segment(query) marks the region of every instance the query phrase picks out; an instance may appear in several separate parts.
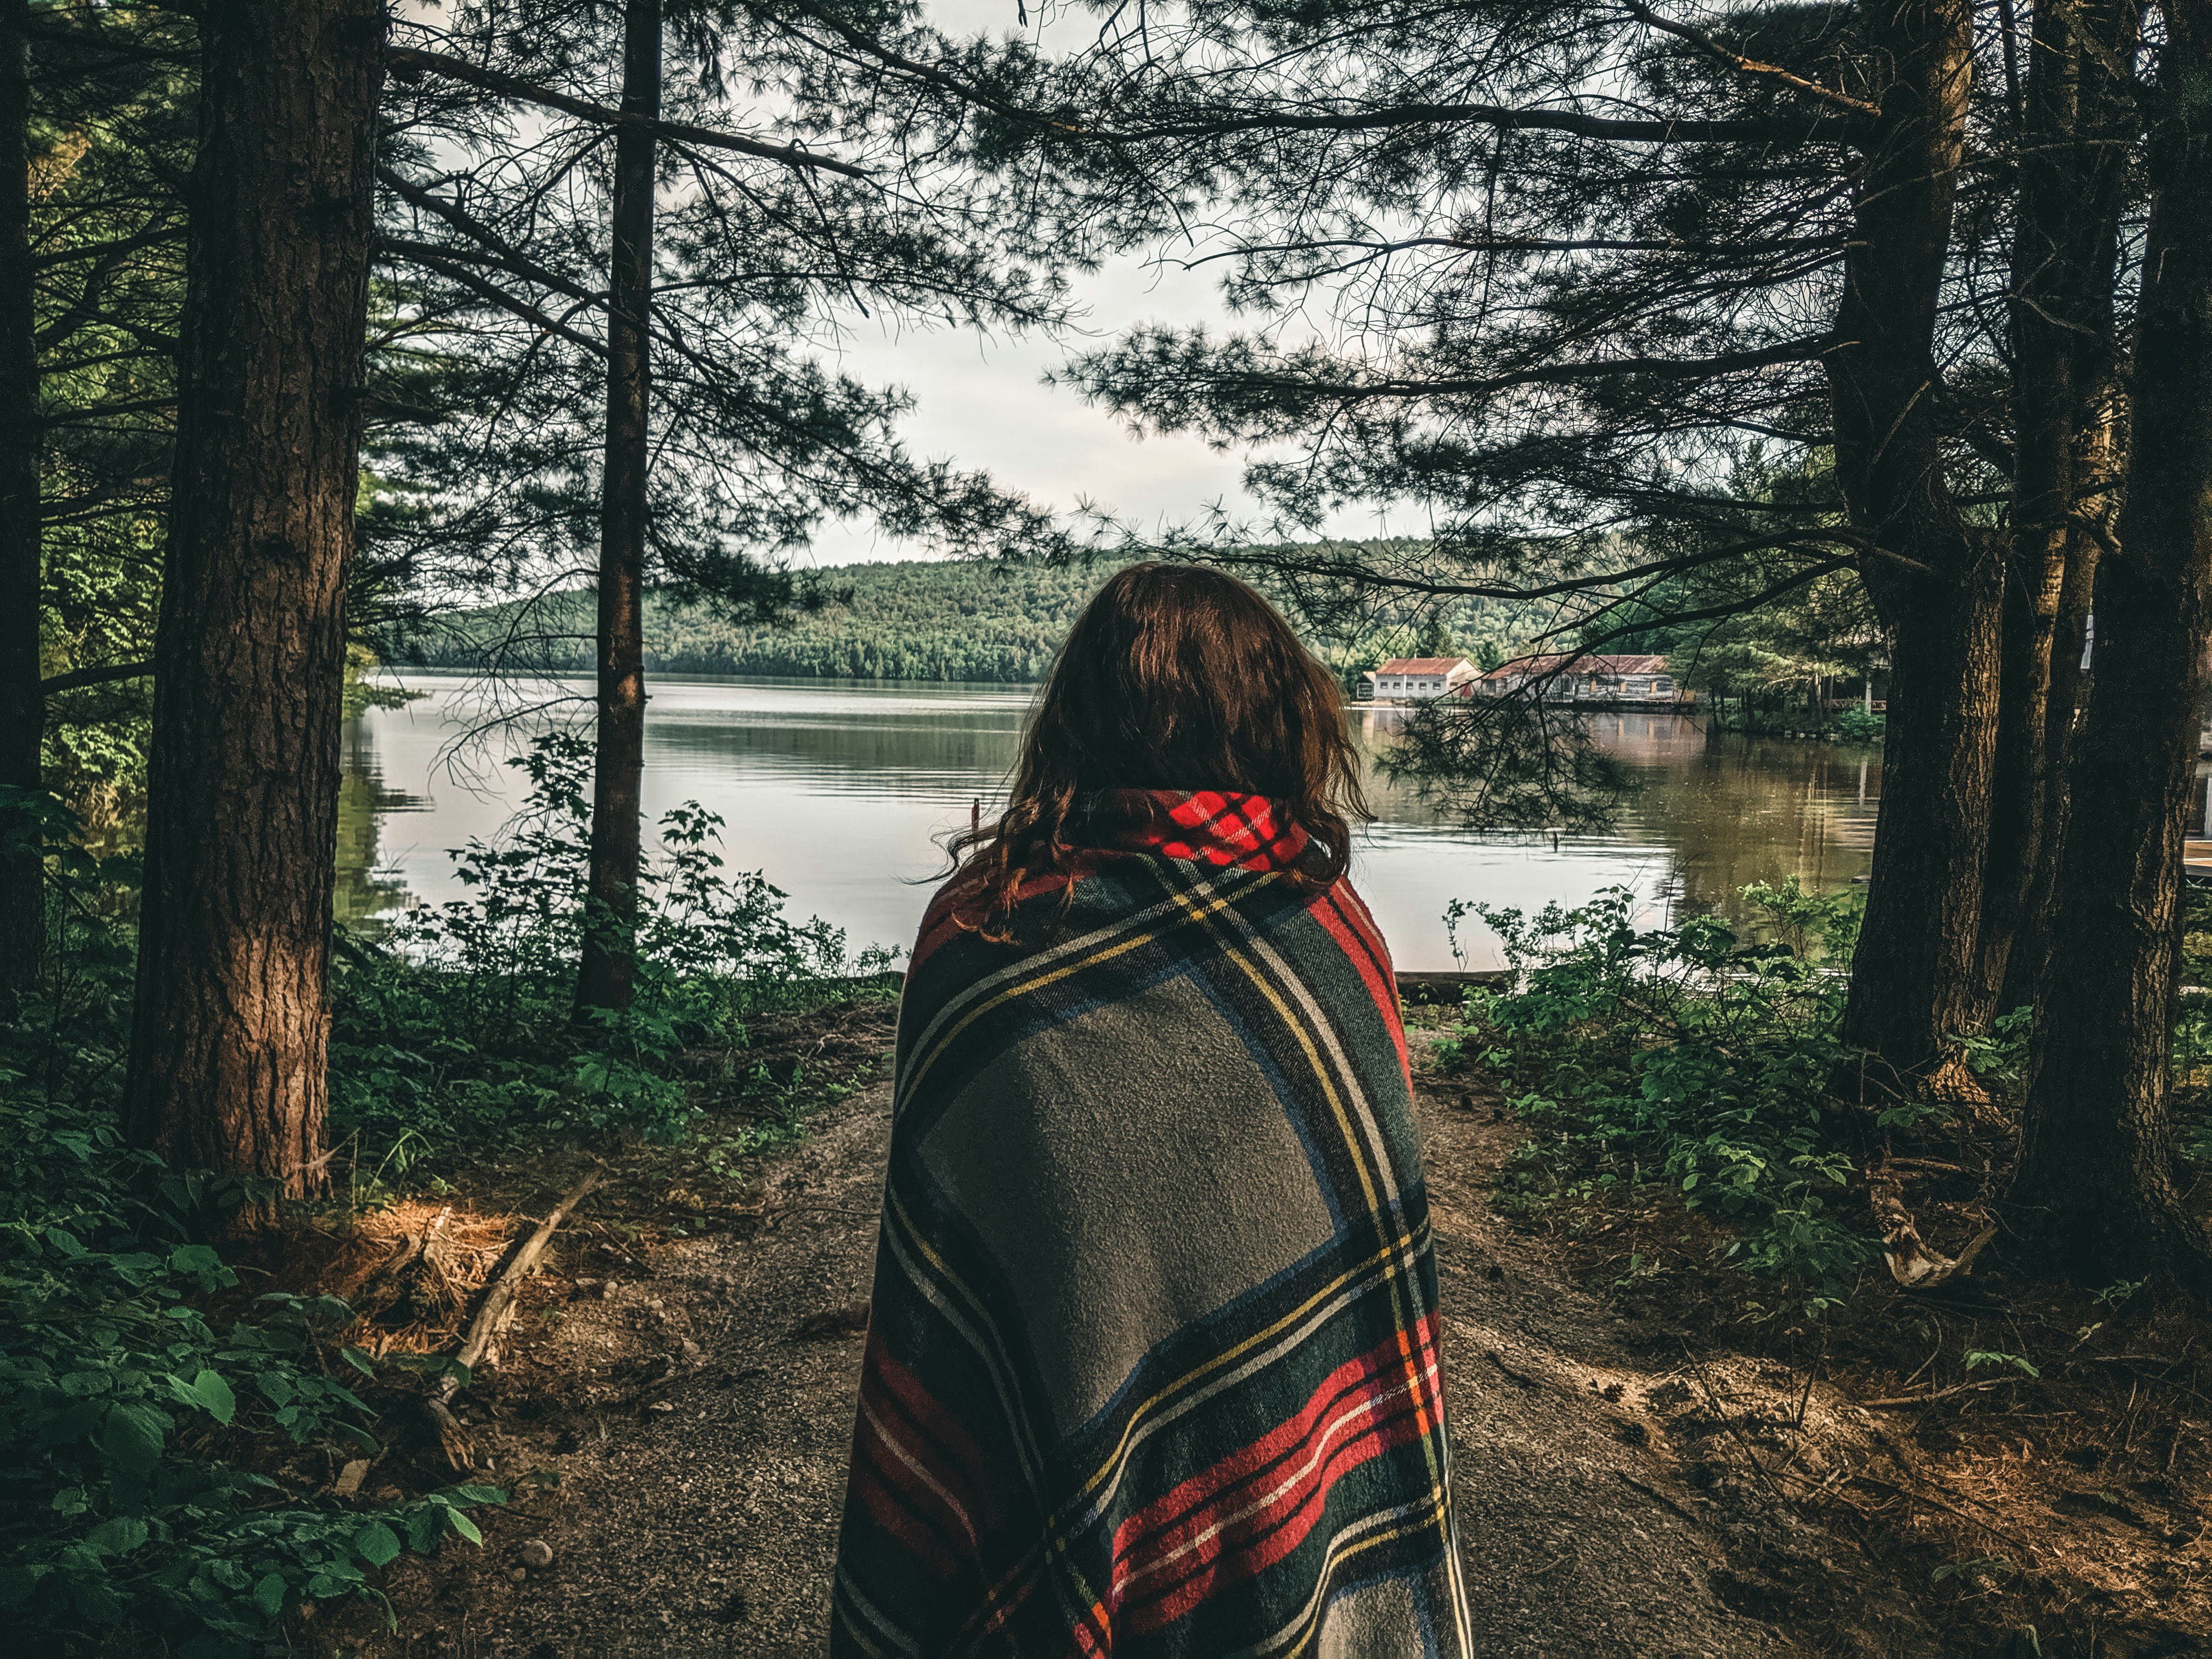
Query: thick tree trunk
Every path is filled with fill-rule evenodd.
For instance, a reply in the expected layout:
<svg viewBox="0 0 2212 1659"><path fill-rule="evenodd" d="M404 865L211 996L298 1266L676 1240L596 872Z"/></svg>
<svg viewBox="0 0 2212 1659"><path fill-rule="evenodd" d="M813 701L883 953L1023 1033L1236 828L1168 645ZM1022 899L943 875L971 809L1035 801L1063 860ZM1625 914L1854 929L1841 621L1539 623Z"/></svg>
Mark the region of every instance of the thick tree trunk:
<svg viewBox="0 0 2212 1659"><path fill-rule="evenodd" d="M1865 1054L1838 1083L1839 1091L1863 1099L1950 1085L1946 1061L1952 1037L1971 1029L1977 1012L1975 974L1997 699L1999 562L1989 554L1955 580L1917 579L1888 604L1893 664L1885 733L1882 779L1866 915L1846 1005L1845 1040Z"/></svg>
<svg viewBox="0 0 2212 1659"><path fill-rule="evenodd" d="M1889 637L1892 662L1881 797L1864 927L1852 971L1844 1036L1869 1058L1837 1084L1854 1094L1918 1089L1942 1064L1948 1039L1970 1020L1989 825L1989 788L1996 732L2000 562L1986 539L1970 532L1948 492L1936 421L1938 385L1932 349L1937 300L1950 238L1972 69L1971 9L1966 0L1888 0L1868 9L1873 53L1896 66L1855 198L1853 239L1829 357L1839 480L1857 530L1876 545L1862 568Z"/></svg>
<svg viewBox="0 0 2212 1659"><path fill-rule="evenodd" d="M2075 813L2068 828L2054 937L2054 961L2065 963L2065 994L2045 999L2033 1045L2022 1152L2011 1193L2014 1225L2043 1256L2089 1279L2179 1273L2200 1291L2212 1287L2204 1231L2182 1206L2174 1181L2175 1139L2168 1099L2184 828L2196 769L2207 630L2212 624L2212 121L2198 91L2212 76L2212 0L2168 0L2151 170L2154 197L2146 242L2131 389L2132 463L2118 557L2105 561L2098 582L2096 684L2075 767L2074 788L2094 809Z"/></svg>
<svg viewBox="0 0 2212 1659"><path fill-rule="evenodd" d="M633 994L635 924L640 873L645 695L642 663L643 568L647 533L650 392L648 311L651 298L656 146L650 133L624 127L617 138L613 207L607 416L598 600L598 722L587 893L590 915L576 993L576 1012L626 1008ZM623 110L657 118L660 96L661 34L659 0L630 0L625 14Z"/></svg>
<svg viewBox="0 0 2212 1659"><path fill-rule="evenodd" d="M2085 497L2116 374L2112 301L2130 115L2126 94L2104 64L2133 61L2141 9L2130 0L2061 5L2037 5L2027 89L2011 291L2016 456L2010 553L2006 576L2000 721L1973 1024L2032 997L2048 937L2030 918L2030 904L2048 894L2053 807L2063 811L2063 782L2052 772L2068 749L2075 675L2063 672L2053 653L2070 568L2094 559L2094 542L2078 520L2096 504ZM2010 970L2016 942L2023 946L2021 972Z"/></svg>
<svg viewBox="0 0 2212 1659"><path fill-rule="evenodd" d="M1972 991L1965 1029L1980 1029L2009 1006L2002 1004L2011 957L2019 941L2045 832L2048 795L2047 714L2057 614L2065 565L2064 547L2026 548L2018 534L2007 565L2002 606L1998 728L1992 780L1989 854Z"/></svg>
<svg viewBox="0 0 2212 1659"><path fill-rule="evenodd" d="M35 795L42 787L40 756L45 704L40 685L41 532L40 491L40 425L28 191L30 93L27 47L27 0L0 0L0 787ZM43 859L26 819L0 803L0 1014L33 981L43 957L45 941Z"/></svg>
<svg viewBox="0 0 2212 1659"><path fill-rule="evenodd" d="M229 0L202 12L201 121L191 193L173 501L157 638L143 912L125 1108L134 1136L176 1163L270 1178L295 1195L321 1185L330 939L339 773L345 576L355 537L375 112L382 76L382 0Z"/></svg>

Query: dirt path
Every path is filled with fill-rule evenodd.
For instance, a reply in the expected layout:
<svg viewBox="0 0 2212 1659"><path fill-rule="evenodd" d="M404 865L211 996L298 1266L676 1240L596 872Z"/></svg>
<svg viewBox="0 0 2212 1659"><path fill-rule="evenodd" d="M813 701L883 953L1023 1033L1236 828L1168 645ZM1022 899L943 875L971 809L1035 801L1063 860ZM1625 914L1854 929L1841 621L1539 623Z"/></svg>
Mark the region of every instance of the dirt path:
<svg viewBox="0 0 2212 1659"><path fill-rule="evenodd" d="M487 1547L396 1567L390 1589L408 1638L370 1635L356 1623L341 1650L359 1656L517 1656L519 1659L658 1659L675 1656L811 1656L820 1654L887 1129L888 1083L879 1083L816 1117L812 1134L768 1172L764 1222L753 1236L677 1242L636 1258L578 1234L561 1268L573 1289L477 1409L505 1483L537 1468L558 1471L557 1488L529 1490L487 1527ZM1760 1385L1755 1376L1717 1377L1662 1334L1632 1330L1562 1275L1546 1245L1516 1232L1487 1207L1487 1190L1514 1138L1487 1109L1425 1091L1422 1107L1447 1321L1445 1350L1464 1541L1483 1653L1522 1659L1663 1659L1830 1654L1935 1658L1941 1651L1898 1596L1871 1589L1863 1557L1769 1497L1747 1465L1714 1449ZM526 1540L550 1545L552 1565L531 1571L516 1564ZM1707 1411L1719 1389L1732 1406Z"/></svg>

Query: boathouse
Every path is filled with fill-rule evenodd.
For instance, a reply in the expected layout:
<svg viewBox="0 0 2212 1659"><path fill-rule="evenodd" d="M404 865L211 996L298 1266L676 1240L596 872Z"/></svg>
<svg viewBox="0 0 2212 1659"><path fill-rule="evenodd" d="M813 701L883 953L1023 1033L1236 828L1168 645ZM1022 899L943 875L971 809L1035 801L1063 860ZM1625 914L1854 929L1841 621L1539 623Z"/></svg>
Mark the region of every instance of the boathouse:
<svg viewBox="0 0 2212 1659"><path fill-rule="evenodd" d="M1360 676L1364 700L1386 702L1418 702L1452 695L1475 681L1480 672L1473 663L1462 657L1395 658Z"/></svg>

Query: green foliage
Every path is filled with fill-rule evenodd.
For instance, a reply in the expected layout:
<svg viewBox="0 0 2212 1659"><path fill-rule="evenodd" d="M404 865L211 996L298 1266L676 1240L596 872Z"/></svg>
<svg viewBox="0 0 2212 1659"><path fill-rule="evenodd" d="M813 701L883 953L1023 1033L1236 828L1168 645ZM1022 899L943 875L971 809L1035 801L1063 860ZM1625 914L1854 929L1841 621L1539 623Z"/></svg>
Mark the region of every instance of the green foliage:
<svg viewBox="0 0 2212 1659"><path fill-rule="evenodd" d="M465 1511L500 1494L467 1487L366 1515L320 1502L280 1466L292 1448L327 1446L349 1457L377 1452L374 1413L346 1379L374 1371L365 1357L331 1340L350 1316L335 1299L270 1294L242 1302L236 1273L201 1230L249 1195L239 1183L167 1168L154 1154L125 1146L115 1114L131 974L131 952L111 918L127 910L125 860L98 864L67 843L68 818L46 803L36 813L51 845L52 945L36 989L0 1036L0 1605L22 1650L52 1653L85 1646L125 1620L156 1632L184 1656L244 1654L299 1602L371 1592L368 1574L407 1548L431 1550L447 1530L475 1535Z"/></svg>
<svg viewBox="0 0 2212 1659"><path fill-rule="evenodd" d="M142 660L151 654L173 416L173 343L184 290L181 184L191 166L196 94L191 21L159 8L39 7L41 30L31 48L29 242L38 255L30 276L40 369L41 535L40 672L49 677ZM74 687L52 695L43 739L47 777L111 811L136 795L149 733L147 683L142 679Z"/></svg>
<svg viewBox="0 0 2212 1659"><path fill-rule="evenodd" d="M1830 721L1831 727L1843 741L1861 744L1881 743L1886 728L1886 716L1857 707L1842 709Z"/></svg>
<svg viewBox="0 0 2212 1659"><path fill-rule="evenodd" d="M716 846L721 818L690 803L672 809L660 822L661 854L644 872L634 946L636 995L627 1011L574 1012L571 1001L580 949L592 918L585 902L590 747L574 733L555 732L513 763L531 779L527 802L496 842L473 841L451 855L468 896L405 914L380 943L342 935L331 1052L332 1113L337 1133L360 1132L383 1157L408 1160L412 1139L434 1145L467 1130L511 1128L541 1134L631 1130L657 1140L681 1137L696 1115L696 1075L684 1072L686 1057L710 1053L734 1069L750 1015L813 1000L848 969L844 933L817 920L798 924L783 915L785 895L757 873L725 875ZM865 973L889 960L872 954L856 966Z"/></svg>
<svg viewBox="0 0 2212 1659"><path fill-rule="evenodd" d="M1686 1205L1729 1223L1724 1254L1751 1273L1788 1282L1813 1311L1832 1304L1873 1247L1831 1211L1850 1163L1824 1133L1819 1100L1824 1079L1844 1052L1838 1036L1846 981L1835 964L1847 961L1859 920L1856 896L1808 892L1794 878L1780 885L1746 888L1761 938L1746 939L1715 917L1696 918L1674 929L1637 929L1632 891L1609 889L1576 909L1551 905L1532 918L1517 910L1471 906L1498 934L1516 978L1507 993L1473 992L1447 1059L1478 1060L1498 1074L1512 1108L1535 1128L1516 1179L1522 1202L1654 1182L1670 1184Z"/></svg>

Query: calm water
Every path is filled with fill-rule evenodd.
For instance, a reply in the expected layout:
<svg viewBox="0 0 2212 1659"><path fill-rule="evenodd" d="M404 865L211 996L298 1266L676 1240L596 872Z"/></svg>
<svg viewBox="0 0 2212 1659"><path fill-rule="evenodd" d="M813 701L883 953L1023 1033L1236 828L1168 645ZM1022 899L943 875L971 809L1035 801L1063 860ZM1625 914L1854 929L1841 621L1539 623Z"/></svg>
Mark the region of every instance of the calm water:
<svg viewBox="0 0 2212 1659"><path fill-rule="evenodd" d="M645 797L648 816L695 799L727 819L724 852L731 868L765 871L801 915L817 915L848 930L852 944L908 944L942 861L937 839L965 823L977 799L988 816L1011 764L1028 689L727 679L657 681L647 732ZM1477 836L1455 827L1401 789L1376 787L1381 820L1362 836L1352 872L1406 969L1454 966L1441 914L1452 898L1532 908L1625 884L1640 894L1650 920L1727 906L1740 886L1795 873L1820 886L1839 886L1866 872L1879 792L1879 761L1868 752L1825 744L1717 736L1676 715L1596 716L1601 740L1630 764L1643 785L1607 836ZM531 733L575 711L550 708L464 742L492 710L461 680L420 674L404 684L428 695L401 709L371 711L349 726L340 852L340 914L355 920L458 892L445 850L495 834L516 806L515 774L500 762L527 747ZM1470 967L1496 965L1491 935L1471 918L1461 933ZM1391 713L1360 715L1370 747L1387 740Z"/></svg>

